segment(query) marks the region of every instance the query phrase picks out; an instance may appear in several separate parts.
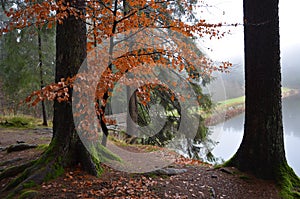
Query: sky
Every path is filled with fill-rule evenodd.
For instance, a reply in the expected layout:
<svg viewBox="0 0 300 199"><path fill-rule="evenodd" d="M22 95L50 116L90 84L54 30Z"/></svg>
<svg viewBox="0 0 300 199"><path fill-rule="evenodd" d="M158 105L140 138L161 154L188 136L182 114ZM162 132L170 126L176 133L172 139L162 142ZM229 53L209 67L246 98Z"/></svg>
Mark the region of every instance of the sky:
<svg viewBox="0 0 300 199"><path fill-rule="evenodd" d="M219 40L215 39L211 40L207 39L203 42L201 42L200 46L206 53L209 57L216 61L232 61L237 59L238 56L241 60L242 59L244 47L243 34L243 26L236 27L230 27L231 34L227 35L222 39ZM290 50L296 46L300 46L300 28L299 24L300 14L299 10L300 4L300 0L280 0L279 7L280 29L281 51L288 49ZM238 23L242 23L243 19L243 0L207 0L205 1L213 7L206 8L202 14L208 21L215 22ZM213 49L211 51L207 49L207 48Z"/></svg>

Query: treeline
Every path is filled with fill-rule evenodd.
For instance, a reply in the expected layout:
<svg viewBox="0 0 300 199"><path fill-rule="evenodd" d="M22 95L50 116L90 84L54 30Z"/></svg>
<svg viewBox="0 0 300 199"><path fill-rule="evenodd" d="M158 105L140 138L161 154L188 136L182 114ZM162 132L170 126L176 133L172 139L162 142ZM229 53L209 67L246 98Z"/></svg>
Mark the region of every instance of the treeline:
<svg viewBox="0 0 300 199"><path fill-rule="evenodd" d="M26 98L29 94L35 90L39 90L44 85L54 81L55 53L55 30L42 27L38 29L32 26L21 30L17 29L5 34L0 37L0 83L1 95L0 110L1 114L29 114L38 117L42 117L42 106L30 107L20 102ZM44 102L46 115L49 118L52 114L52 103L48 102Z"/></svg>

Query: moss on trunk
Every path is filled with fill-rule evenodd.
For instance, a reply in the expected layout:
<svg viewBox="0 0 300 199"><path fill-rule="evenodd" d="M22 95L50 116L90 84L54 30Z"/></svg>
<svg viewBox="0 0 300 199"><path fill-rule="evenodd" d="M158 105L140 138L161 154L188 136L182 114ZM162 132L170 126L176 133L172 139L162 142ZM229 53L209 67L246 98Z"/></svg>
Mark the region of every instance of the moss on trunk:
<svg viewBox="0 0 300 199"><path fill-rule="evenodd" d="M281 197L287 199L291 199L300 198L300 179L295 173L292 168L290 168L287 164L283 164L279 169L277 176L277 181L279 186L281 190L280 195L281 193Z"/></svg>

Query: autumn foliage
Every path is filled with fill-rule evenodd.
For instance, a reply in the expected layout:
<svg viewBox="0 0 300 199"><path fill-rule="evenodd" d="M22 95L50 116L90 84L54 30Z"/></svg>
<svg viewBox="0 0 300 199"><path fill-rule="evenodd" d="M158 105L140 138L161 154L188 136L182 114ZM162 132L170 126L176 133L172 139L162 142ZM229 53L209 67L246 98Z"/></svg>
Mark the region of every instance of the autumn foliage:
<svg viewBox="0 0 300 199"><path fill-rule="evenodd" d="M215 66L213 62L200 53L194 53L199 51L195 45L193 38L209 37L210 38L221 38L225 33L218 30L222 25L221 23L215 24L210 24L204 19L197 19L195 13L199 7L206 6L205 2L201 1L194 1L186 0L180 1L158 0L118 0L88 1L82 2L84 12L78 10L72 5L72 1L49 1L26 0L22 6L14 7L4 10L10 21L0 31L4 33L14 29L20 29L29 26L45 26L49 28L55 27L56 23L63 23L63 20L70 16L73 16L86 22L88 28L87 35L88 40L87 47L89 52L101 45L104 40L110 40L108 48L109 53L107 58L101 57L101 59L107 59L107 68L100 76L95 97L103 106L114 88L114 84L119 81L122 76L131 70L145 64L149 67L159 64L165 65L173 70L180 72L184 70L188 73L187 81L198 79L203 75L209 75L214 71L227 71L231 64L226 62L219 66ZM29 105L35 105L42 100L57 100L59 101L68 100L69 95L69 91L77 77L70 77L46 86L41 90L33 92L26 100ZM136 42L130 46L130 37L135 36L141 29L145 30L145 28L154 28L160 31L152 37L161 41L160 48L149 48L145 44ZM126 53L119 55L117 52L121 41L115 41L114 36L123 33L127 33L130 31L128 38L124 39L123 43L127 43ZM148 89L142 86L138 95L144 104L149 98L146 91ZM170 35L170 31L178 33L177 35ZM138 49L133 51L131 48ZM174 82L171 84L178 84Z"/></svg>

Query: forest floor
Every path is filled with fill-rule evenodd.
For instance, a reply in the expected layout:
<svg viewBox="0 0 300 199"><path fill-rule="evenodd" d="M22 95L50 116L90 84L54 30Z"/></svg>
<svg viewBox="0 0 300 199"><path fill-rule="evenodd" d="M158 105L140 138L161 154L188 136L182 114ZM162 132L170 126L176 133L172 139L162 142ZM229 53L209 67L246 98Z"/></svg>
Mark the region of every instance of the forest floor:
<svg viewBox="0 0 300 199"><path fill-rule="evenodd" d="M67 169L63 175L40 186L32 188L28 193L34 193L33 196L38 199L43 198L136 198L193 198L198 199L202 198L209 199L217 198L246 199L274 199L279 198L279 192L274 183L258 179L248 174L243 173L234 168L215 168L211 165L197 161L188 159L178 156L177 160L169 167L180 169L185 169L186 172L171 176L152 173L146 174L135 174L118 171L103 165L104 171L102 175L98 178L81 171L80 168ZM52 134L51 129L31 129L21 130L0 128L0 172L9 167L23 163L35 158L38 158L43 151L45 147L39 147L22 151L10 152L5 151L7 147L21 141L30 144L36 144L40 146L44 146L50 142ZM4 179L0 181L0 190L7 184L10 179ZM139 151L142 149L135 148Z"/></svg>

